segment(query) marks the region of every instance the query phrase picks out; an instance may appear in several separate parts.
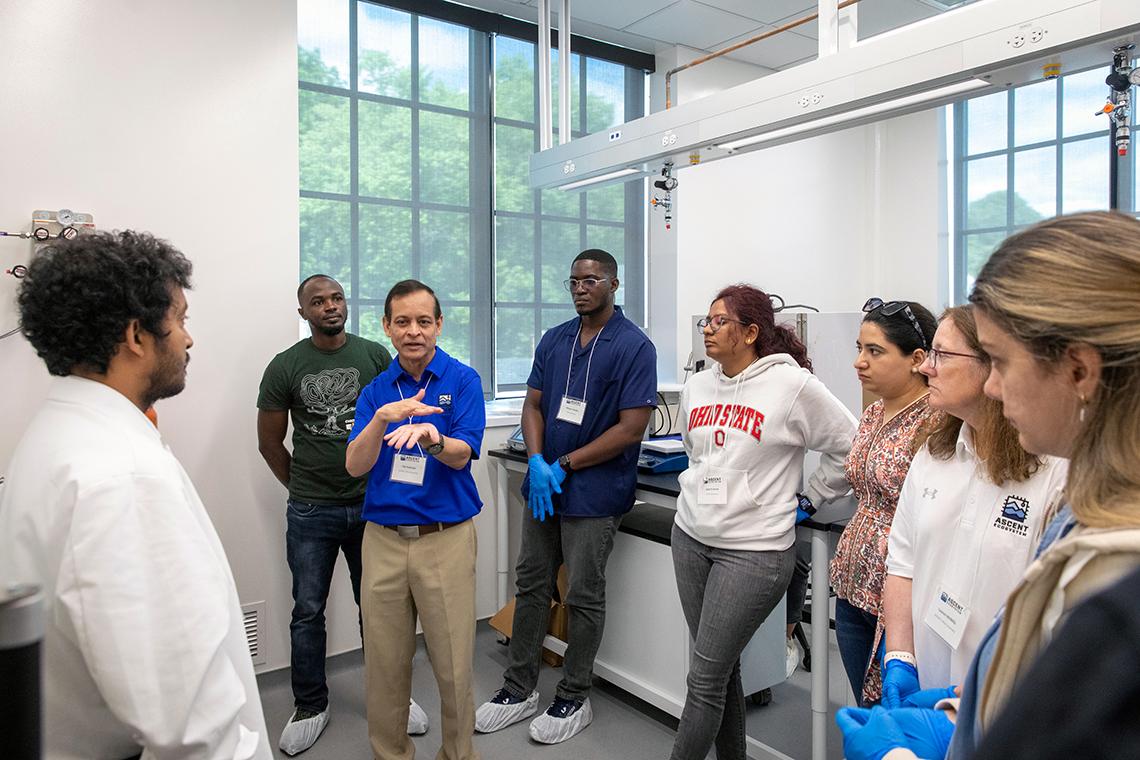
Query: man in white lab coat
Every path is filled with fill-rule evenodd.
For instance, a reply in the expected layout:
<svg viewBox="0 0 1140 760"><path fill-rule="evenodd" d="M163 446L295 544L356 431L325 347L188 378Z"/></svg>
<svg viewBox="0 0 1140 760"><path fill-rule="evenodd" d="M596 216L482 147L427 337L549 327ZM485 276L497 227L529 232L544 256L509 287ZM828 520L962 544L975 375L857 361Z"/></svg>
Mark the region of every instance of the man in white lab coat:
<svg viewBox="0 0 1140 760"><path fill-rule="evenodd" d="M192 340L185 326L191 263L167 243L142 233L92 233L47 247L33 259L18 295L22 331L57 379L12 456L0 503L0 583L31 582L43 586L47 610L43 656L45 756L54 760L142 758L272 758L234 582L223 548L188 476L143 412L155 402L183 391Z"/></svg>

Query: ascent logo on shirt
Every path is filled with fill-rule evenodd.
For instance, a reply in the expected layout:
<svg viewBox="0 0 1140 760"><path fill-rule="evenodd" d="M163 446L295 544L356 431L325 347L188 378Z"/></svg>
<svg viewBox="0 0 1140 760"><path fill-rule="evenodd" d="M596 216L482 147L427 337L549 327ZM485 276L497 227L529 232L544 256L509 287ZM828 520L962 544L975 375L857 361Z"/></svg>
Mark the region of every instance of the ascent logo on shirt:
<svg viewBox="0 0 1140 760"><path fill-rule="evenodd" d="M697 407L691 410L688 427L689 431L702 426L718 426L735 428L747 433L760 442L765 415L755 409L739 404L715 404Z"/></svg>
<svg viewBox="0 0 1140 760"><path fill-rule="evenodd" d="M1001 512L995 520L994 526L1015 534L1019 536L1025 536L1029 533L1026 523L1030 507L1028 499L1014 495L1007 495L1001 507Z"/></svg>

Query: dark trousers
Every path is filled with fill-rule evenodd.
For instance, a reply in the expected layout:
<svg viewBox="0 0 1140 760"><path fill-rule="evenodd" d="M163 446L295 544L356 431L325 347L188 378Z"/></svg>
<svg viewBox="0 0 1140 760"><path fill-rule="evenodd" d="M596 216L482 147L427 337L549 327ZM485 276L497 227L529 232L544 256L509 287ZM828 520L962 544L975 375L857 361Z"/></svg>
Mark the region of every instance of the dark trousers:
<svg viewBox="0 0 1140 760"><path fill-rule="evenodd" d="M871 658L878 618L874 615L851 604L845 598L837 598L835 607L836 635L839 651L844 668L857 704L862 705L863 684Z"/></svg>
<svg viewBox="0 0 1140 760"><path fill-rule="evenodd" d="M292 574L292 592L294 603L290 628L291 652L291 681L296 707L320 712L328 707L328 692L325 669L326 647L325 608L338 553L343 553L349 570L354 598L360 608L361 544L365 524L361 516L362 504L342 505L316 505L290 499L288 503L286 543L288 564Z"/></svg>
<svg viewBox="0 0 1140 760"><path fill-rule="evenodd" d="M744 720L745 708L739 658L745 647L787 590L795 562L794 548L778 551L742 551L710 547L694 539L674 524L671 541L675 574L681 603L694 644L687 679L687 694L671 756L672 760L703 760L715 742L717 760L743 760L747 757Z"/></svg>
<svg viewBox="0 0 1140 760"><path fill-rule="evenodd" d="M589 696L594 660L603 635L605 619L605 570L621 517L570 517L552 516L541 522L524 513L520 552L516 570L516 605L509 648L509 664L504 675L504 687L515 697L526 698L537 686L543 640L548 628L551 601L559 566L566 564L569 586L566 602L568 610L568 638L563 667L563 676L556 689L556 696L570 700L584 700Z"/></svg>

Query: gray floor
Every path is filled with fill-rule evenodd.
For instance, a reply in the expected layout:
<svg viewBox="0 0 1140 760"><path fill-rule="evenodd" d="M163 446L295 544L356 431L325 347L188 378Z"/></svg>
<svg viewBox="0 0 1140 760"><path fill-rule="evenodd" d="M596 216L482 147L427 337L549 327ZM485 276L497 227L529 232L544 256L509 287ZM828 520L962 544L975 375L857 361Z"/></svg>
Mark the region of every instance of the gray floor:
<svg viewBox="0 0 1140 760"><path fill-rule="evenodd" d="M494 734L476 736L475 745L485 760L539 759L546 760L664 759L669 756L675 734L676 719L602 681L597 681L591 696L595 717L591 727L562 745L546 746L531 741L526 720ZM330 658L328 668L331 722L315 747L299 756L305 760L364 759L370 757L366 728L361 654L357 651ZM799 671L786 683L774 687L772 704L749 708L748 735L797 760L810 758L810 675ZM499 688L507 650L497 642L498 634L484 622L478 623L474 669L477 705ZM433 758L438 750L438 694L422 642L414 664L413 695L433 721L428 734L413 739L419 758ZM287 669L258 677L265 715L273 746L293 708ZM846 690L837 651L833 642L830 653L832 709L846 702ZM552 696L561 671L543 666L539 689L545 705ZM829 758L842 758L841 739L833 722L829 721Z"/></svg>

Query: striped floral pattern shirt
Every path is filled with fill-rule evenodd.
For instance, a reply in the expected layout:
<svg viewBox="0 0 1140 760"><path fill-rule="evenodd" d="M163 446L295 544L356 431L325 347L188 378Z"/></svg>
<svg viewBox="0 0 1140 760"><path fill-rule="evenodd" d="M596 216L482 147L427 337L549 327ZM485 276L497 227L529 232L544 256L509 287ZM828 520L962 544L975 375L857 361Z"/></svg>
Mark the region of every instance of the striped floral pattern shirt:
<svg viewBox="0 0 1140 760"><path fill-rule="evenodd" d="M876 401L865 410L845 464L846 475L858 502L858 508L840 538L830 569L830 582L837 595L854 606L876 615L881 613L881 594L885 576L889 534L899 495L913 456L913 444L918 431L940 413L928 407L928 395L923 395L884 423L883 400Z"/></svg>

